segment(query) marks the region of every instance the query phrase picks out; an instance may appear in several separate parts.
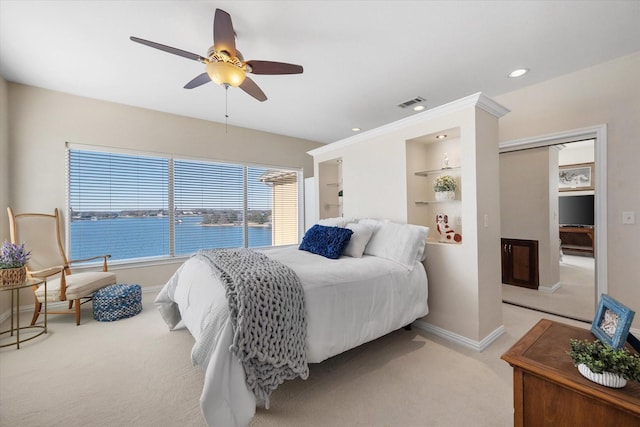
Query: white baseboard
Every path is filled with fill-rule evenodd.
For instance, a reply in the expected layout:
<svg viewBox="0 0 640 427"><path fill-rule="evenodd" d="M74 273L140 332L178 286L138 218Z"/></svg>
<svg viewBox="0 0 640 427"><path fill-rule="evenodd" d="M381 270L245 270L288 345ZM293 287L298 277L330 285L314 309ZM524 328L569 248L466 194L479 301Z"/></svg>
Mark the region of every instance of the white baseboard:
<svg viewBox="0 0 640 427"><path fill-rule="evenodd" d="M556 291L560 288L561 284L562 283L558 282L557 283L550 287L544 286L539 286L538 291L544 293L553 293Z"/></svg>
<svg viewBox="0 0 640 427"><path fill-rule="evenodd" d="M141 287L142 294L143 293L157 292L165 286L163 285L154 285L152 286L145 286ZM34 308L32 299L29 304L25 305L21 305L17 311L21 314L27 312L31 313ZM60 308L64 309L68 306L68 302L48 302L48 308L55 309ZM11 314L11 310L10 308L0 313L0 323L4 322L5 320L9 320Z"/></svg>
<svg viewBox="0 0 640 427"><path fill-rule="evenodd" d="M502 325L497 328L489 335L480 341L476 341L428 323L421 320L417 320L412 324L416 327L425 331L441 337L448 340L479 352L483 351L486 348L505 332L504 325Z"/></svg>

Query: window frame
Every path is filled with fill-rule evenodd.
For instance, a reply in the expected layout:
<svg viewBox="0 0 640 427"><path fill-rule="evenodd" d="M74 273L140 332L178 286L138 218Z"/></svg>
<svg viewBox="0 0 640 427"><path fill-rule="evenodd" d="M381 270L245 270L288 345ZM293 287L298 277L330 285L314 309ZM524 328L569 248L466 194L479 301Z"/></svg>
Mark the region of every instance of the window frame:
<svg viewBox="0 0 640 427"><path fill-rule="evenodd" d="M144 156L168 159L169 163L168 179L169 239L168 255L110 260L109 266L122 267L163 265L184 261L189 258L192 254L175 254L175 188L174 171L175 161L191 161L224 164L242 167L243 171L243 203L242 208L246 215L247 209L248 190L247 175L248 168L276 169L295 173L297 182L297 245L301 241L304 231L304 181L302 168L287 166L259 164L247 162L223 160L205 157L184 155L173 153L167 153L151 152L80 144L67 142L65 149L66 164L65 173L65 183L66 197L64 223L66 230L64 243L66 252L70 257L71 251L71 195L70 150L121 154L135 156ZM243 247L248 246L247 224L244 220ZM77 268L93 267L96 263L87 263Z"/></svg>

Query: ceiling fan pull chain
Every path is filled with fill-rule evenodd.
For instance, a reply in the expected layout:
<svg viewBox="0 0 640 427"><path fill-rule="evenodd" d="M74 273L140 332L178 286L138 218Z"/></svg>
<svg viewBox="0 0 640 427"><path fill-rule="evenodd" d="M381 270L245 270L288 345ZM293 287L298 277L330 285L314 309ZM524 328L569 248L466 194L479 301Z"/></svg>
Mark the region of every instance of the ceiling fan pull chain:
<svg viewBox="0 0 640 427"><path fill-rule="evenodd" d="M225 133L229 134L228 133L228 92L229 84L224 84L225 88Z"/></svg>

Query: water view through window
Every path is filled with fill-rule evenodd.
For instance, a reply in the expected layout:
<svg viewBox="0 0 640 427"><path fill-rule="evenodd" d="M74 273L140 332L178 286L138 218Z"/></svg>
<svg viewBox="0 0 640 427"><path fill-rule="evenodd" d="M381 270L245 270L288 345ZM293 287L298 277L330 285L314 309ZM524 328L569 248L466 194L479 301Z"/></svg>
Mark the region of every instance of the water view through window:
<svg viewBox="0 0 640 427"><path fill-rule="evenodd" d="M297 172L212 162L178 160L116 153L104 153L70 149L69 154L69 237L71 259L83 259L107 253L115 260L189 255L202 248L264 247L279 244L297 244L297 183Z"/></svg>

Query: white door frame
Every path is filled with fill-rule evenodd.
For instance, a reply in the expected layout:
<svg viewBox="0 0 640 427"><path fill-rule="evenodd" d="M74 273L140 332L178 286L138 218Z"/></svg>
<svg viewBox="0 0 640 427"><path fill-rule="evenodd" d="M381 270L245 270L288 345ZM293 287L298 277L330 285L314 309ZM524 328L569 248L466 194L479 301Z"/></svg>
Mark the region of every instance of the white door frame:
<svg viewBox="0 0 640 427"><path fill-rule="evenodd" d="M607 155L607 128L605 124L551 134L503 142L499 144L499 153L503 153L513 151L531 148L543 147L589 139L594 139L595 179L595 252L596 256L595 269L595 304L597 305L601 294L608 292L607 275Z"/></svg>

